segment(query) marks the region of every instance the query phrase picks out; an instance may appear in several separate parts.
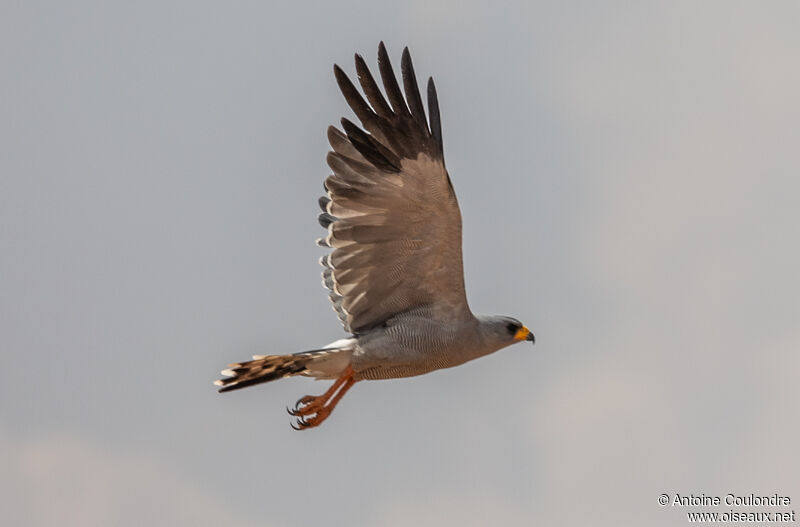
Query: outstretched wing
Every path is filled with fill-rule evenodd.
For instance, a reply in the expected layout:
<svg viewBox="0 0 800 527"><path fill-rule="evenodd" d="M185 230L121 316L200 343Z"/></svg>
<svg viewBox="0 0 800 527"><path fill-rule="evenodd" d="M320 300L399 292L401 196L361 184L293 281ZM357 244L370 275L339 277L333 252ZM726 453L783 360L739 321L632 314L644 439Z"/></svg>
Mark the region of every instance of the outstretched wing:
<svg viewBox="0 0 800 527"><path fill-rule="evenodd" d="M378 64L387 102L361 56L354 56L358 78L367 100L363 98L342 69L334 65L334 72L341 91L366 131L346 119L341 120L344 132L329 126L328 136L332 149L326 159L333 173L325 182L327 197L320 198L320 223L329 233L317 243L335 249L322 258L324 284L330 291L330 298L346 330L357 333L379 325L393 315L421 306L433 306L435 314L449 318L469 313L464 287L461 242L461 217L455 194L444 164L440 117L435 87L432 78L428 81L428 107L430 126L425 114L408 48L403 51L401 67L405 98L398 84L385 48L381 42L378 52Z"/></svg>

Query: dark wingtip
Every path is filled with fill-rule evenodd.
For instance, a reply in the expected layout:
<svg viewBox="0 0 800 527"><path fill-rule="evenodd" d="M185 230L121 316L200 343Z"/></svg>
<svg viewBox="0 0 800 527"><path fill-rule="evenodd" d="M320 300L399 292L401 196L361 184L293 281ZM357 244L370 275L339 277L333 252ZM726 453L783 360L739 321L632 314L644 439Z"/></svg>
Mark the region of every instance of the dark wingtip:
<svg viewBox="0 0 800 527"><path fill-rule="evenodd" d="M338 81L340 77L345 76L346 76L345 72L343 70L339 65L334 63L333 67L333 71L335 76L337 80Z"/></svg>
<svg viewBox="0 0 800 527"><path fill-rule="evenodd" d="M355 60L356 72L358 80L365 94L375 113L385 118L390 118L394 116L392 110L386 101L372 75L364 59L360 54L355 54Z"/></svg>
<svg viewBox="0 0 800 527"><path fill-rule="evenodd" d="M318 221L321 227L326 228L337 219L327 212L322 212L318 217Z"/></svg>
<svg viewBox="0 0 800 527"><path fill-rule="evenodd" d="M348 132L352 133L356 130L360 131L356 125L351 121L345 117L340 118L340 123L345 133L349 136Z"/></svg>
<svg viewBox="0 0 800 527"><path fill-rule="evenodd" d="M378 58L379 68L383 63L390 64L391 62L389 58L388 53L383 41L380 41L378 49Z"/></svg>
<svg viewBox="0 0 800 527"><path fill-rule="evenodd" d="M376 141L370 136L349 120L343 117L340 121L345 132L352 145L371 163L376 167L387 172L391 172L395 173L400 171L400 160L397 155L380 143Z"/></svg>
<svg viewBox="0 0 800 527"><path fill-rule="evenodd" d="M355 52L354 57L354 61L357 66L360 64L364 64L366 67L366 62L361 54Z"/></svg>
<svg viewBox="0 0 800 527"><path fill-rule="evenodd" d="M401 61L401 69L405 93L406 103L411 114L417 122L424 130L425 134L429 134L428 125L417 81L412 59L408 47L405 47L402 54Z"/></svg>
<svg viewBox="0 0 800 527"><path fill-rule="evenodd" d="M435 85L432 77L429 77L427 87L427 92L428 112L430 124L430 131L432 136L438 147L439 153L443 161L443 144L441 124L441 117L439 107L438 98Z"/></svg>

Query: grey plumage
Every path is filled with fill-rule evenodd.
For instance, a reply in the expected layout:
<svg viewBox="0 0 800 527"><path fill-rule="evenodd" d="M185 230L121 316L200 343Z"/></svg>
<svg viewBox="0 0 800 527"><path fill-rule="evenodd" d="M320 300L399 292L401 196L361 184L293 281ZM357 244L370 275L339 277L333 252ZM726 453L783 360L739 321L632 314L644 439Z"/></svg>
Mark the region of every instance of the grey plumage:
<svg viewBox="0 0 800 527"><path fill-rule="evenodd" d="M408 48L404 49L401 60L402 88L397 80L383 42L378 48L378 64L385 97L361 55L355 54L355 66L363 97L340 66L333 66L336 83L364 129L342 117L342 129L328 127L328 139L332 149L325 158L333 173L324 181L325 195L319 199L319 224L328 231L317 243L333 250L321 258L323 284L329 291L329 298L345 330L353 336L318 350L291 355L269 355L236 365L225 373L231 377L216 382L226 391L286 376L298 375L339 379L321 398L305 397L291 413L299 416L298 425L303 428L320 424L342 395L355 381L417 375L441 368L454 366L522 340L533 340L533 334L518 321L508 317L474 317L468 305L464 287L461 242L461 216L454 190L444 162L440 112L433 78L427 80L427 117Z"/></svg>

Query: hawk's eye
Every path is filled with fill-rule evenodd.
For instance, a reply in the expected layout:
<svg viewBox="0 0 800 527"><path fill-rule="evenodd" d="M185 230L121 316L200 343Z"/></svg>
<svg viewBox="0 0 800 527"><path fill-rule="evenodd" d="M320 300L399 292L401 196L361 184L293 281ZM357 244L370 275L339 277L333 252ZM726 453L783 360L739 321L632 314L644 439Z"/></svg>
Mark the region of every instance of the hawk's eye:
<svg viewBox="0 0 800 527"><path fill-rule="evenodd" d="M515 335L520 328L520 326L514 323L507 323L506 328L507 326L507 329L511 335Z"/></svg>

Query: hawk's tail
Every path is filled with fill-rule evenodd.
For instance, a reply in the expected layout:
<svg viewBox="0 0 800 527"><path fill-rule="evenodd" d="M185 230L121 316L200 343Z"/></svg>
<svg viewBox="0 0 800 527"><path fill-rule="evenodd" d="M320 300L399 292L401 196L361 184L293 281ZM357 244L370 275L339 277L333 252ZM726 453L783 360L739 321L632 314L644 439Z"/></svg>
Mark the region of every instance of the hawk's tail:
<svg viewBox="0 0 800 527"><path fill-rule="evenodd" d="M254 355L253 360L231 364L229 368L220 372L227 377L217 380L213 383L220 387L220 393L234 390L291 376L300 375L322 378L335 378L338 373L347 367L352 349L342 348L328 348L303 352L287 355Z"/></svg>

